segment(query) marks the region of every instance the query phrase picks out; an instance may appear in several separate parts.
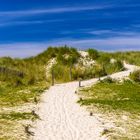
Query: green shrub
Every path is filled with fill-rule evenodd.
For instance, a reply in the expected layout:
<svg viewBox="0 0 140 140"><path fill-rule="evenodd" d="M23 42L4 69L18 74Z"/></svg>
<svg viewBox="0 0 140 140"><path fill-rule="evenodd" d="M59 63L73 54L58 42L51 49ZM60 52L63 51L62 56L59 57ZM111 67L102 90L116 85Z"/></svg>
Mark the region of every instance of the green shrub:
<svg viewBox="0 0 140 140"><path fill-rule="evenodd" d="M54 77L56 82L66 82L70 81L70 68L68 66L60 64L55 64L57 65L54 65L52 69L53 69L54 73Z"/></svg>
<svg viewBox="0 0 140 140"><path fill-rule="evenodd" d="M99 54L97 50L93 49L88 49L88 53L90 58L94 60L96 60L99 56Z"/></svg>
<svg viewBox="0 0 140 140"><path fill-rule="evenodd" d="M136 65L139 65L140 67L140 51L131 51L129 52L121 52L109 53L109 55L113 58L117 59L118 60L124 60L128 63Z"/></svg>
<svg viewBox="0 0 140 140"><path fill-rule="evenodd" d="M140 89L140 85L136 83L129 82L125 82L120 84L114 82L110 83L109 84L107 79L107 82L101 82L97 84L92 86L93 87L83 89L83 93L81 90L81 93L83 97L85 96L81 102L79 99L79 102L83 105L98 105L99 109L104 109L104 111L109 111L110 109L119 110L119 111L121 110L136 113L136 112L139 113L140 107L140 95L139 93Z"/></svg>
<svg viewBox="0 0 140 140"><path fill-rule="evenodd" d="M112 63L110 63L110 62L105 65L104 64L104 68L107 73L107 74L111 74L116 72L125 70L125 69L122 62L118 60L116 62Z"/></svg>
<svg viewBox="0 0 140 140"><path fill-rule="evenodd" d="M133 72L130 76L131 79L136 82L140 82L140 70L136 70L138 71Z"/></svg>
<svg viewBox="0 0 140 140"><path fill-rule="evenodd" d="M72 74L73 80L85 79L83 78L86 76L85 69L81 67L78 66L72 69Z"/></svg>
<svg viewBox="0 0 140 140"><path fill-rule="evenodd" d="M108 77L104 79L100 82L107 83L115 83L117 81L111 78L112 77Z"/></svg>
<svg viewBox="0 0 140 140"><path fill-rule="evenodd" d="M97 60L98 63L104 65L108 64L109 62L110 64L110 57L111 59L110 55L109 55L106 53L100 53L100 56Z"/></svg>
<svg viewBox="0 0 140 140"><path fill-rule="evenodd" d="M80 56L80 55L77 51L76 49L67 47L67 46L63 47L60 47L58 51L56 56L57 60L57 62L65 65L71 65L75 64L78 60Z"/></svg>

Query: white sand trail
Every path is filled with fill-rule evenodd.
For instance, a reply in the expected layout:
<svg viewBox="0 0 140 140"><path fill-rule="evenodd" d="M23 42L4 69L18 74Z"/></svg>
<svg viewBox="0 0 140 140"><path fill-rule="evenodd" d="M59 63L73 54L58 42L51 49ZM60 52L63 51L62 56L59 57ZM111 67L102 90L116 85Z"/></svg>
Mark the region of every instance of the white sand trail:
<svg viewBox="0 0 140 140"><path fill-rule="evenodd" d="M70 82L72 83L61 84L53 86L47 91L46 91L42 97L41 102L38 106L39 109L38 113L41 119L36 122L36 126L34 131L36 135L31 139L36 140L100 140L104 139L101 134L102 133L104 128L102 123L95 117L94 116L90 116L88 112L78 104L77 103L78 97L75 93L79 85L78 82ZM125 64L125 67L129 69L128 70L124 72L120 72L112 75L113 78L123 78L129 75L135 68L134 66ZM96 83L99 79L94 79L90 80L81 82L83 86L87 86L87 85Z"/></svg>

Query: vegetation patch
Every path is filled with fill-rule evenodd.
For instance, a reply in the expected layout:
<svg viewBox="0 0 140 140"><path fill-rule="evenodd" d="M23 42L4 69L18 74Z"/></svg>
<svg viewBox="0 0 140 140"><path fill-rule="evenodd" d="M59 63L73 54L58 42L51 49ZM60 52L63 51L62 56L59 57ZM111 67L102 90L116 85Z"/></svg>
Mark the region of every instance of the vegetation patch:
<svg viewBox="0 0 140 140"><path fill-rule="evenodd" d="M85 56L87 60L90 60L95 61L95 64L88 65L86 66L84 65L85 61L86 60L81 61L79 60L83 58L82 57L80 53L76 50L72 48L67 48L66 46L63 48L52 48L50 49L54 49L54 55L52 55L56 58L57 62L53 67L52 70L54 73L54 75L56 82L67 82L72 80L85 79L89 79L97 77L99 77L114 73L119 71L123 71L124 69L123 63L120 60L116 59L115 62L111 63L111 56L104 53L98 52L98 51L94 49L90 49L86 52L89 54Z"/></svg>
<svg viewBox="0 0 140 140"><path fill-rule="evenodd" d="M139 84L130 82L118 83L110 82L110 81L108 82L102 82L97 84L93 86L84 93L84 89L83 92L83 94L86 94L86 96L90 97L83 100L79 102L83 105L99 104L102 108L110 109L114 109L114 110L118 109L119 110L137 113L139 113L140 109L140 86Z"/></svg>
<svg viewBox="0 0 140 140"><path fill-rule="evenodd" d="M25 133L25 132L23 124L27 123L22 120L14 120L4 119L0 119L0 125L1 123L0 128L0 140L16 140L18 139L23 140L27 140L29 139Z"/></svg>
<svg viewBox="0 0 140 140"><path fill-rule="evenodd" d="M117 59L120 60L124 60L128 63L133 64L139 66L140 66L140 51L130 51L126 52L120 52L108 53L104 53L111 58Z"/></svg>
<svg viewBox="0 0 140 140"><path fill-rule="evenodd" d="M46 89L47 85L40 85L26 86L28 87L23 86L15 88L9 87L8 86L8 85L1 84L0 87L0 106L2 107L6 106L6 107L21 105L27 103L34 103L34 98L39 98L39 97L44 90Z"/></svg>
<svg viewBox="0 0 140 140"><path fill-rule="evenodd" d="M113 127L106 129L108 133L102 133L112 140L117 139L125 140L123 139L130 140L135 139L139 139L140 135L139 136L140 132L139 130L140 126L140 121L139 123L140 117L140 85L137 83L129 81L125 81L122 83L109 79L105 79L105 80L93 86L88 88L84 88L79 91L79 94L82 98L83 99L78 101L81 105L85 105L88 106L89 110L96 114L99 114L101 118L102 117L104 121L103 123L106 124L106 122L109 122L110 127L113 123Z"/></svg>
<svg viewBox="0 0 140 140"><path fill-rule="evenodd" d="M50 60L55 59L56 61L55 65L53 65L52 69L54 73L55 82L61 83L81 79L88 79L108 75L120 71L124 71L122 60L125 60L130 63L140 65L140 52L128 52L120 53L122 52L114 53L110 53L100 52L94 49L90 49L86 52L88 53L87 60L94 60L91 62L96 62L86 66L84 65L82 61L80 63L80 59L84 60L79 52L75 48L71 48L67 46L62 46L60 47L50 47L43 52L36 56L28 58L22 59L15 59L7 57L0 58L0 104L1 108L8 108L11 107L21 106L27 103L34 104L38 102L40 96L44 90L50 86L51 81L51 77L46 78L46 66ZM110 79L106 79L106 81L102 81L102 83L98 84L93 87L89 89L85 89L84 93L86 93L86 98L79 102L84 105L89 105L93 104L102 108L110 108L110 110L121 110L130 112L134 112L138 113L139 107L139 85L134 83L117 84ZM14 110L11 112L2 111L1 109L0 114L0 139L8 140L21 139L27 139L25 135L23 125L22 127L21 122L26 120L30 121L33 117L31 113L21 112ZM134 74L130 77L137 82L137 76L137 72ZM113 57L114 61L110 61ZM48 75L51 73L47 73ZM85 96L85 94L82 95Z"/></svg>
<svg viewBox="0 0 140 140"><path fill-rule="evenodd" d="M138 71L133 72L130 76L131 79L136 82L140 83L140 70L136 70Z"/></svg>
<svg viewBox="0 0 140 140"><path fill-rule="evenodd" d="M35 119L35 115L34 117L32 113L25 112L21 113L17 112L11 112L7 114L0 114L0 119L11 120L22 120Z"/></svg>

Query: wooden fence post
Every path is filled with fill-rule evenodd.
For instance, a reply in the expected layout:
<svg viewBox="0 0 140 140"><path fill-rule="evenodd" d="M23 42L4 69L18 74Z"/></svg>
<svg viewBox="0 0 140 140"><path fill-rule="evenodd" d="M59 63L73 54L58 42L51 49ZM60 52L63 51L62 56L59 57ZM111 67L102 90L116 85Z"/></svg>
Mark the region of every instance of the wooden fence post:
<svg viewBox="0 0 140 140"><path fill-rule="evenodd" d="M54 84L54 68L52 68L52 87Z"/></svg>
<svg viewBox="0 0 140 140"><path fill-rule="evenodd" d="M70 78L70 81L72 81L72 65L70 65L70 76L69 74Z"/></svg>
<svg viewBox="0 0 140 140"><path fill-rule="evenodd" d="M100 77L100 71L99 74L99 82L101 80Z"/></svg>
<svg viewBox="0 0 140 140"><path fill-rule="evenodd" d="M79 87L81 87L81 79L79 79Z"/></svg>

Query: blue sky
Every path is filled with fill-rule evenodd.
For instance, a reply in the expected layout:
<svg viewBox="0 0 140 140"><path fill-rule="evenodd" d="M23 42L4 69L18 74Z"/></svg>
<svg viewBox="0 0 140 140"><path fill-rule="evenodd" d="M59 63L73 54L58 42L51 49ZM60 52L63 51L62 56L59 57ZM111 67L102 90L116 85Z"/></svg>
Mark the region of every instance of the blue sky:
<svg viewBox="0 0 140 140"><path fill-rule="evenodd" d="M0 56L23 57L31 56L39 53L45 49L49 46L57 46L66 44L79 49L94 48L101 50L107 51L130 50L140 50L140 0L77 0L79 1L73 0L33 0L0 0Z"/></svg>

